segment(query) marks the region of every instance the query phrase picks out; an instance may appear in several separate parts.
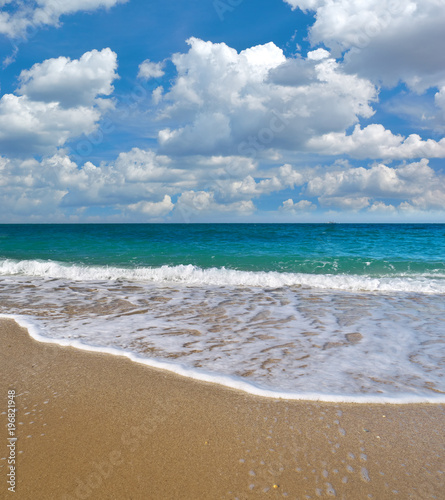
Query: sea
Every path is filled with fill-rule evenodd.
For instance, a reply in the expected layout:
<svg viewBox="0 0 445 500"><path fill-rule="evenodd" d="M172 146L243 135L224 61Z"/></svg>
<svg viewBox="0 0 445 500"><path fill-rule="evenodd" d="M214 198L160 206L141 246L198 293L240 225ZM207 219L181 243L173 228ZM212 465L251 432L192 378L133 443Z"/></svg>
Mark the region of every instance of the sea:
<svg viewBox="0 0 445 500"><path fill-rule="evenodd" d="M35 339L128 357L133 361L265 397L360 403L445 403L445 224L328 224L64 224L0 225L0 316L15 318Z"/></svg>

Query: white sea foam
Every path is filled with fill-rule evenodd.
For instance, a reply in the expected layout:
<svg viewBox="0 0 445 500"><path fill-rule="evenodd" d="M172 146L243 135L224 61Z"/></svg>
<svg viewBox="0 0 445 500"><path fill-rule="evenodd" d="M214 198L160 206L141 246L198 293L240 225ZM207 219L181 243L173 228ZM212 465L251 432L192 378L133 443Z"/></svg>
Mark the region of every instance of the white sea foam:
<svg viewBox="0 0 445 500"><path fill-rule="evenodd" d="M149 359L125 350L108 347L98 347L85 344L76 340L62 339L53 339L42 335L35 323L22 316L0 314L0 318L13 319L21 326L26 328L33 339L40 342L55 344L66 347L72 347L81 350L126 357L134 362L155 368L165 370L183 376L200 381L208 382L239 390L257 396L276 399L356 403L402 404L425 403L445 403L445 396L433 395L432 396L407 394L388 395L370 394L365 395L353 394L322 394L314 392L307 392L301 393L288 391L272 390L260 387L256 384L247 382L239 377L222 375L209 372L205 370L196 369L180 364L154 359Z"/></svg>
<svg viewBox="0 0 445 500"><path fill-rule="evenodd" d="M266 287L301 286L310 288L352 291L399 292L439 294L445 294L445 278L440 275L429 276L423 275L388 276L378 277L351 275L314 274L275 272L255 272L234 270L223 268L202 269L192 265L167 266L157 267L124 268L103 266L86 266L47 261L30 260L18 261L7 259L0 261L0 276L23 276L65 279L76 281L114 280L125 280L166 284L178 283L188 285L246 286L251 287Z"/></svg>
<svg viewBox="0 0 445 500"><path fill-rule="evenodd" d="M445 351L443 336L444 301L442 295L328 290L290 286L280 288L201 285L163 282L121 280L75 280L64 278L16 275L0 277L0 313L28 318L43 337L53 342L126 355L141 362L168 369L184 375L238 388L252 393L280 397L334 401L436 402L445 398L445 381L442 368Z"/></svg>

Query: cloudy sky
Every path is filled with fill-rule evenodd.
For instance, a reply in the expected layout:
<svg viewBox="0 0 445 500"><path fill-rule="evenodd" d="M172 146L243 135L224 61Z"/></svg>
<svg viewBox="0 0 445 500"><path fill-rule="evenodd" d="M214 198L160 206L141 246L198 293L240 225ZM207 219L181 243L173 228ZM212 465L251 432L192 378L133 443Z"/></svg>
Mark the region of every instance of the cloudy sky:
<svg viewBox="0 0 445 500"><path fill-rule="evenodd" d="M358 221L445 222L445 0L187 0L0 0L0 222L293 222Z"/></svg>

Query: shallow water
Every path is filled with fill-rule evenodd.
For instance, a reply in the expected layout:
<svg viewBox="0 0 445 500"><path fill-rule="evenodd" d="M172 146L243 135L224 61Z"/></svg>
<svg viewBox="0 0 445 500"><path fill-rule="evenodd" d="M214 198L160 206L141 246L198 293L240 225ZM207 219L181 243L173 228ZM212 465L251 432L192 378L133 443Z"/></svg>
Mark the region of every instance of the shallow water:
<svg viewBox="0 0 445 500"><path fill-rule="evenodd" d="M215 381L242 380L254 386L294 396L317 395L324 399L341 399L344 395L363 402L378 397L400 402L410 400L445 401L444 365L445 361L445 287L440 257L429 249L427 258L421 259L419 245L411 244L411 267L421 268L422 273L407 271L408 252L405 247L403 272L361 274L282 272L272 269L249 270L195 266L186 260L179 266L167 265L167 257L161 266L112 265L109 256L93 264L86 264L81 256L88 254L90 243L78 244L77 259L67 263L60 260L11 259L7 251L0 251L0 313L17 315L32 322L43 336L61 341L79 341L83 344L108 349L118 349L148 359L163 360L187 367L189 377L212 372ZM131 238L116 238L114 226L104 245L107 255L131 246ZM204 240L194 240L195 246L205 247ZM225 235L227 249L231 240L234 235ZM423 239L441 241L437 234ZM357 239L357 229L353 230L350 239ZM219 259L226 258L221 245ZM360 260L368 258L364 248ZM67 235L71 229L61 225ZM140 242L132 250L141 259L136 250ZM261 253L259 246L251 252ZM266 237L264 246L271 247ZM337 259L332 250L331 261ZM368 236L373 227L365 229Z"/></svg>

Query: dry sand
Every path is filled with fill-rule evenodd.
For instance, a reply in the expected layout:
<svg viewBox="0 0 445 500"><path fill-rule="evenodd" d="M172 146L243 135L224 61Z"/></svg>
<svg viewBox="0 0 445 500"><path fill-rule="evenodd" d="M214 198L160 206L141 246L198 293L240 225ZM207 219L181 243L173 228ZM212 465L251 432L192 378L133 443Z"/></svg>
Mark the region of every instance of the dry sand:
<svg viewBox="0 0 445 500"><path fill-rule="evenodd" d="M322 403L263 399L218 386L198 382L136 364L126 359L35 342L15 321L2 319L0 323L0 363L1 369L0 410L1 424L0 498L40 500L67 499L221 499L280 498L300 499L335 498L351 500L374 499L444 499L444 436L445 408L441 405L369 405ZM6 475L8 454L6 430L7 391L16 390L17 418L17 476L16 493L9 492Z"/></svg>

